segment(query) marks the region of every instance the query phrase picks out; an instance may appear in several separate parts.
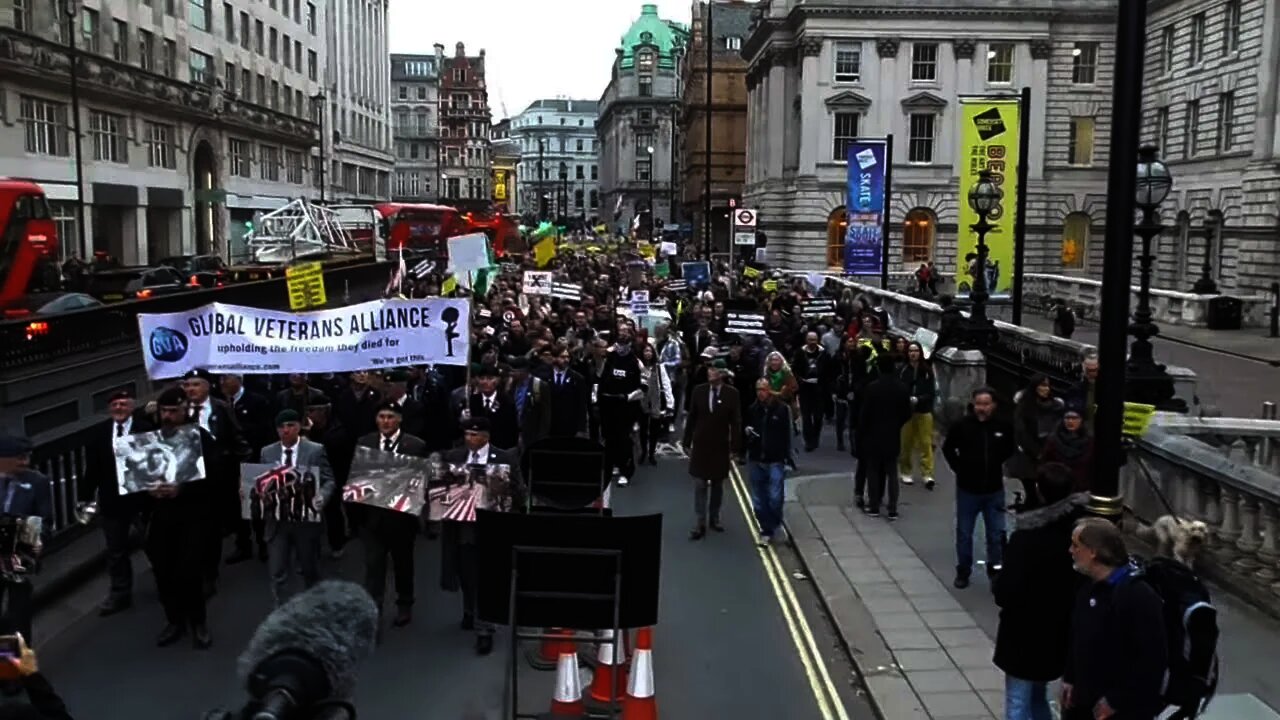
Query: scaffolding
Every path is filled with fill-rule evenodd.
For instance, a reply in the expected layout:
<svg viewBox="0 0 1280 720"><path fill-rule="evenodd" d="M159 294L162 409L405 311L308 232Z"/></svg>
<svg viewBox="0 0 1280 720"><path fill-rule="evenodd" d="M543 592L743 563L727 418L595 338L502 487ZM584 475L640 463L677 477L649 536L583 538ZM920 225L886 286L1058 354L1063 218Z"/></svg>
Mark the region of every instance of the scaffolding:
<svg viewBox="0 0 1280 720"><path fill-rule="evenodd" d="M305 199L299 197L278 209L255 218L252 229L245 233L244 240L254 263L267 264L289 264L301 259L341 255L355 255L363 253L344 228L337 214L325 207L311 204Z"/></svg>

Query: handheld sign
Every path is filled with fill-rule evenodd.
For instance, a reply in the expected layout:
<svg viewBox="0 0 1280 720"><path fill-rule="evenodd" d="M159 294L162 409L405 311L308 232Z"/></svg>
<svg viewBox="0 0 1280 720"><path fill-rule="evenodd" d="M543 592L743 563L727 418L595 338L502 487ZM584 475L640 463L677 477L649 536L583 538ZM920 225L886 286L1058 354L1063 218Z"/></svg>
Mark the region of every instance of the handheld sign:
<svg viewBox="0 0 1280 720"><path fill-rule="evenodd" d="M525 271L523 278L523 293L526 295L551 295L553 282L552 279L552 272L548 271Z"/></svg>
<svg viewBox="0 0 1280 720"><path fill-rule="evenodd" d="M322 267L319 262L309 262L292 266L286 269L286 282L291 310L304 310L310 308L324 306L327 302Z"/></svg>

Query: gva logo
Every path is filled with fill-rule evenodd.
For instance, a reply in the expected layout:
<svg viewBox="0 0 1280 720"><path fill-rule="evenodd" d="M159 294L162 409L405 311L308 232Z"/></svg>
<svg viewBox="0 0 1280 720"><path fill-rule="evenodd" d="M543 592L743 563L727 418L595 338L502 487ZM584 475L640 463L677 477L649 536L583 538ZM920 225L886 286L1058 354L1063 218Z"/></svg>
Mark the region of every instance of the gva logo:
<svg viewBox="0 0 1280 720"><path fill-rule="evenodd" d="M149 338L149 346L152 357L162 362L175 362L182 359L188 351L189 344L185 335L178 331L163 327L159 327L152 331Z"/></svg>

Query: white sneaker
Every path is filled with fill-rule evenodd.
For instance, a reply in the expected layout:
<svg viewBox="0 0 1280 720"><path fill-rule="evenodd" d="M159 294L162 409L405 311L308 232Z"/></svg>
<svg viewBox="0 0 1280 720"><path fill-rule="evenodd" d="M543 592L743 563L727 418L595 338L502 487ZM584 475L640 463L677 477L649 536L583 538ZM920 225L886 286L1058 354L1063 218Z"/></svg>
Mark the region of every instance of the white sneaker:
<svg viewBox="0 0 1280 720"><path fill-rule="evenodd" d="M624 475L619 475L617 480L617 484L622 487L625 487L629 485L629 479Z"/></svg>
<svg viewBox="0 0 1280 720"><path fill-rule="evenodd" d="M905 485L914 485L914 478L910 475L903 475L901 478L901 482Z"/></svg>

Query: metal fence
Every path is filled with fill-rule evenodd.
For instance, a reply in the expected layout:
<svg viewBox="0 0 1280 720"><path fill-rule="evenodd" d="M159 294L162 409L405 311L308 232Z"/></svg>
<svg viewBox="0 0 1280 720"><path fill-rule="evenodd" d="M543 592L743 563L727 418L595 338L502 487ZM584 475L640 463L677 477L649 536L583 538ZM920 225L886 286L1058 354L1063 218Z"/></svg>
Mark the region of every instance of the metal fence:
<svg viewBox="0 0 1280 720"><path fill-rule="evenodd" d="M31 467L45 474L51 480L53 497L53 537L46 551L55 551L86 531L87 527L79 521L78 512L81 503L90 502L95 499L95 490L86 479L86 446L91 434L102 431L101 427L95 425L71 434L43 443L34 449L31 459Z"/></svg>

